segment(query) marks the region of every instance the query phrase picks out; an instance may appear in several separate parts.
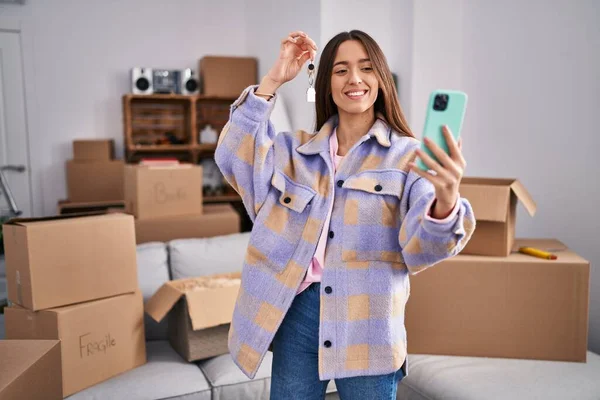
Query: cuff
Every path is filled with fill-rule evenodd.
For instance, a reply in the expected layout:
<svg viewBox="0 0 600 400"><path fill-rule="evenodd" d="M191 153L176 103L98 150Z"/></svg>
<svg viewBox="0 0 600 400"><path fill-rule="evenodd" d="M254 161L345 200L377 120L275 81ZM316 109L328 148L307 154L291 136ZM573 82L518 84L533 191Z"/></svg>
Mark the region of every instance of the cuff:
<svg viewBox="0 0 600 400"><path fill-rule="evenodd" d="M251 85L245 89L235 102L231 105L231 114L238 108L247 118L257 122L263 122L268 120L273 109L277 98L277 94L269 101L254 94L259 85Z"/></svg>
<svg viewBox="0 0 600 400"><path fill-rule="evenodd" d="M434 195L425 209L426 211L424 219L434 223L441 224L445 224L451 222L456 216L460 208L460 194L456 203L451 213L445 218L441 219L432 218L431 213L433 205L436 199Z"/></svg>

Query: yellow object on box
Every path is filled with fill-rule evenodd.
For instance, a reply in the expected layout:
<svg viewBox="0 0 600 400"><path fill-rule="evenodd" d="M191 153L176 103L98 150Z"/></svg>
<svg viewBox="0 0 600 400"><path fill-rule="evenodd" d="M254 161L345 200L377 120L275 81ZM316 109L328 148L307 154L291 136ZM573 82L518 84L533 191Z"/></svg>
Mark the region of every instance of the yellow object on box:
<svg viewBox="0 0 600 400"><path fill-rule="evenodd" d="M530 247L520 247L518 252L525 254L540 258L552 260L556 260L557 256L553 254L536 248Z"/></svg>

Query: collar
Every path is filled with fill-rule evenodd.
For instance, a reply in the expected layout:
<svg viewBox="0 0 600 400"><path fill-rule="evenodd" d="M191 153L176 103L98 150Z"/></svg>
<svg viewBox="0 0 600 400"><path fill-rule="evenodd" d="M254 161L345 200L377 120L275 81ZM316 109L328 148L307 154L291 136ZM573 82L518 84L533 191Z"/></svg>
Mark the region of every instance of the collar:
<svg viewBox="0 0 600 400"><path fill-rule="evenodd" d="M329 138L335 127L337 127L339 119L337 114L330 118L316 134L307 142L299 146L296 150L300 153L306 155L311 155L329 151ZM381 113L377 113L375 122L362 140L363 141L370 137L374 137L381 146L386 147L392 146L390 141L391 129L384 117Z"/></svg>

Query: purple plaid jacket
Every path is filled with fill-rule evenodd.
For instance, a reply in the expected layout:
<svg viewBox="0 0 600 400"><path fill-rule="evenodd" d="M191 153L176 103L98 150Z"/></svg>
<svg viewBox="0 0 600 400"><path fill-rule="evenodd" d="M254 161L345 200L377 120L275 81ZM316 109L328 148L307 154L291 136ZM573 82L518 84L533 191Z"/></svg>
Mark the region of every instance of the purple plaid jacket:
<svg viewBox="0 0 600 400"><path fill-rule="evenodd" d="M407 163L414 159L419 140L394 133L384 120L378 118L369 132L350 149L334 176L329 151L329 136L338 121L335 116L317 133L276 133L269 119L275 100L267 101L254 95L255 86L251 86L232 104L230 118L219 138L215 159L226 179L241 196L246 210L254 224L242 271L242 283L237 299L229 332L228 345L233 360L246 376L253 379L302 281L314 254L330 203L334 201L321 285L318 369L321 380L367 375L387 374L402 368L407 375L407 341L404 323L404 310L410 291L409 274L415 274L457 253L465 246L475 228L474 214L468 201L461 197L457 215L450 222L436 223L424 218L428 204L434 196L434 189L431 183L409 170Z"/></svg>

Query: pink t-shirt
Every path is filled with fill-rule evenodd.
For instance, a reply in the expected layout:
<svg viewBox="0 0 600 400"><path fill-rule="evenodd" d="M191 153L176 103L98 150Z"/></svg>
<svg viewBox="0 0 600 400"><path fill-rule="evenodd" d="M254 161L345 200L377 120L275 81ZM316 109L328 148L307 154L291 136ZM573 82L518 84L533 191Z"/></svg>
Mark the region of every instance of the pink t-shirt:
<svg viewBox="0 0 600 400"><path fill-rule="evenodd" d="M300 293L304 290L312 283L321 281L322 269L324 265L325 251L330 222L333 208L333 202L332 202L322 231L318 242L316 250L304 280L301 284L296 294ZM330 154L334 167L334 171L337 171L339 164L344 157L337 155L338 143L336 131L335 128L330 136Z"/></svg>
<svg viewBox="0 0 600 400"><path fill-rule="evenodd" d="M301 284L297 292L299 294L314 282L320 282L321 280L324 263L326 244L333 207L333 202L332 202L322 231L318 242L316 250L304 280ZM335 128L330 136L330 154L334 167L334 172L337 171L339 164L344 157L337 155L338 147L337 131ZM435 219L430 216L431 210L435 197L430 202L427 208L428 212L426 213L425 218L436 223L446 223L452 221L460 209L458 201L449 216L443 219Z"/></svg>

